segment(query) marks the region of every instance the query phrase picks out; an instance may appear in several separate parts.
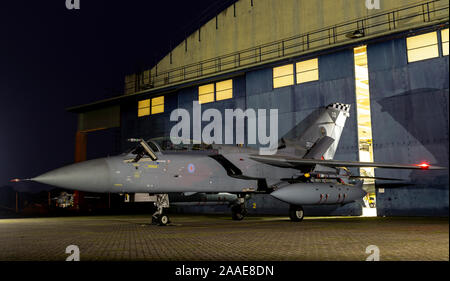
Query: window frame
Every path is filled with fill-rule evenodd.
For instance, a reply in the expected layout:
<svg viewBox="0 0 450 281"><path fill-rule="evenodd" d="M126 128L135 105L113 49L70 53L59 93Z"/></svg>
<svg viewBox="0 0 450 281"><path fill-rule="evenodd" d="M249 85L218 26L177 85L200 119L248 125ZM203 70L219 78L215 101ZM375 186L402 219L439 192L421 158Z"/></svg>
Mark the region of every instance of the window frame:
<svg viewBox="0 0 450 281"><path fill-rule="evenodd" d="M139 100L138 103L138 118L145 117L145 116L149 116L151 112L151 99L149 98L147 99ZM141 110L148 110L148 113L140 114ZM148 106L141 106L142 103L147 102L148 100Z"/></svg>
<svg viewBox="0 0 450 281"><path fill-rule="evenodd" d="M164 94L163 96L159 96L157 97L151 98L150 110L150 114L152 115L164 113L165 107L165 101ZM162 110L163 111L154 113L153 111L155 107L157 107L161 106L162 104ZM162 103L161 103L154 105L154 100L158 99L161 98L162 98Z"/></svg>
<svg viewBox="0 0 450 281"><path fill-rule="evenodd" d="M214 83L215 87L214 86L215 94L215 101L220 101L230 99L234 98L233 97L233 79L230 79L226 80ZM222 98L222 96L219 100L218 96L218 93L221 92L226 92L228 91L231 90L231 97ZM218 89L218 84L223 84L228 83L231 82L231 88L227 88L219 90Z"/></svg>
<svg viewBox="0 0 450 281"><path fill-rule="evenodd" d="M406 44L406 51L407 63L413 63L430 59L432 59L440 57L439 45L439 37L437 31L431 31L433 32L429 32L407 37L405 38ZM413 44L411 43L407 44L411 39L416 38L427 35L431 35L433 34L436 40L436 42L425 44L427 45L422 45L418 47L409 48L408 44ZM436 48L433 51L437 52L431 56L413 60L411 60L410 55L410 51L414 51L431 47L435 46L434 47Z"/></svg>
<svg viewBox="0 0 450 281"><path fill-rule="evenodd" d="M295 85L295 64L291 63L292 64L287 64L273 67L272 70L272 83L273 89L277 89L281 88ZM276 86L276 82L275 84L276 79L284 78L289 76L292 76L292 83L290 84L285 85L281 86ZM276 76L275 77L275 73L276 69L280 69L284 67L287 67L290 66L292 67L292 73L284 75Z"/></svg>
<svg viewBox="0 0 450 281"><path fill-rule="evenodd" d="M197 91L198 99L199 104L204 104L216 102L231 99L234 97L234 90L233 92L234 86L234 79L226 79L228 80L224 80L207 84L202 85L197 87ZM231 88L227 88L223 90L218 91L220 92L224 92L230 90L231 90L231 97L218 99L217 96L217 84L228 82L229 81L231 81ZM200 88L204 87L208 87L206 86L212 86L212 91L201 94L200 93ZM201 102L200 97L202 96L211 95L212 93L212 100L207 101L205 102Z"/></svg>
<svg viewBox="0 0 450 281"><path fill-rule="evenodd" d="M439 30L440 44L442 52L442 56L444 57L449 55L448 51L445 55L444 50L446 50L445 45L446 43L447 47L447 51L448 50L449 42L448 38L447 37L447 41L444 41L443 36L444 31L447 31L447 35L448 37L449 30L449 28L445 28L447 29L441 29Z"/></svg>
<svg viewBox="0 0 450 281"><path fill-rule="evenodd" d="M296 85L308 83L318 81L320 80L319 61L319 57L315 57L315 58L308 59L296 62L295 65L295 83ZM298 68L299 64L306 62L310 62L308 61L316 61L317 65L317 67L312 69L310 69L303 71L298 71ZM303 82L299 82L299 75L301 78L301 74L304 73L309 73L314 71L317 71L317 79L304 81Z"/></svg>
<svg viewBox="0 0 450 281"><path fill-rule="evenodd" d="M144 99L138 101L138 106L137 112L138 118L153 115L164 113L165 109L165 97L163 94L162 96L152 97ZM154 108L160 106L162 105L162 111L153 113ZM162 103L161 103L154 105L153 100L158 99L158 98L162 98ZM147 102L148 102L148 106L141 106L141 104ZM145 114L140 114L141 110L146 110Z"/></svg>

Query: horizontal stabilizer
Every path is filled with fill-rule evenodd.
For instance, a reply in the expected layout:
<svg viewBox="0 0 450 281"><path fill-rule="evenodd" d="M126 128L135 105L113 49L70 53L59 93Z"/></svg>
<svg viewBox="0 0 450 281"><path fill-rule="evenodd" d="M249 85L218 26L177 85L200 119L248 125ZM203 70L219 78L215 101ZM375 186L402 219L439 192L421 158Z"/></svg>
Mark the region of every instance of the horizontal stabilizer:
<svg viewBox="0 0 450 281"><path fill-rule="evenodd" d="M308 151L303 158L308 159L321 159L322 157L333 143L334 139L328 136L323 136L325 137L320 138Z"/></svg>

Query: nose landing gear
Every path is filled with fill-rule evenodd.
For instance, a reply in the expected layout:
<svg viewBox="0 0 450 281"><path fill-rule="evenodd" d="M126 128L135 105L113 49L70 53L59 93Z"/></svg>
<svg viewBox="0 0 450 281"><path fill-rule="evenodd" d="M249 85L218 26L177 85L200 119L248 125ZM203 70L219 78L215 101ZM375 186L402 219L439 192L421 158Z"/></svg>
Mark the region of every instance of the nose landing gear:
<svg viewBox="0 0 450 281"><path fill-rule="evenodd" d="M165 209L169 208L170 204L169 203L169 198L168 194L157 194L156 197L156 202L154 203L157 208L156 212L152 215L152 222L150 222L154 225L165 226L170 223L170 221L169 217L166 212Z"/></svg>

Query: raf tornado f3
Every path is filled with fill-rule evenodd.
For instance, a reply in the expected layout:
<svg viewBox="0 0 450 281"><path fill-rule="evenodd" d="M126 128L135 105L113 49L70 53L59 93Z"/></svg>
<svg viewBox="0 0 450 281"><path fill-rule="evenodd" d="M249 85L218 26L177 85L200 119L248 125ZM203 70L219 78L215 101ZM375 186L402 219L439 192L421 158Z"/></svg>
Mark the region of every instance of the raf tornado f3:
<svg viewBox="0 0 450 281"><path fill-rule="evenodd" d="M31 179L33 181L74 190L105 193L148 193L156 196L157 211L152 215L152 222L165 226L169 221L166 210L170 207L168 193L183 193L188 196L195 194L230 194L235 197L231 201L232 219L241 220L246 215L245 202L252 194L268 194L291 205L289 215L292 221L301 221L304 216L303 205L344 204L361 200L366 194L362 187L364 177L352 176L346 167L367 167L401 169L443 169L426 164L392 164L333 160L342 131L349 113L350 105L335 103L318 110L302 134L293 133L282 138L276 155L260 155L256 149L222 145L174 145L168 140L151 140L133 139L129 140L137 143L136 147L128 152L118 156L97 159L74 164L57 169Z"/></svg>

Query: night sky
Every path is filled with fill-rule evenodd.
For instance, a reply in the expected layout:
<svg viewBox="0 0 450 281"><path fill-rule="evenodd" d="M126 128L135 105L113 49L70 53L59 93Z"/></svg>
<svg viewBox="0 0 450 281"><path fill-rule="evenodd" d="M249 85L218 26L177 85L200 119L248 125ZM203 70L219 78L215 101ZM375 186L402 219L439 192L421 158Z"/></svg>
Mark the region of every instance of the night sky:
<svg viewBox="0 0 450 281"><path fill-rule="evenodd" d="M0 93L1 97L0 140L0 187L10 185L9 180L13 178L30 178L74 161L74 149L76 126L76 114L65 112L67 107L91 102L121 94L125 75L140 69L149 68L180 42L202 22L211 17L229 1L213 0L178 1L143 1L133 0L121 1L93 0L81 0L81 10L67 10L65 0L38 0L15 1L2 1L0 8ZM30 187L23 184L15 185L29 190Z"/></svg>

